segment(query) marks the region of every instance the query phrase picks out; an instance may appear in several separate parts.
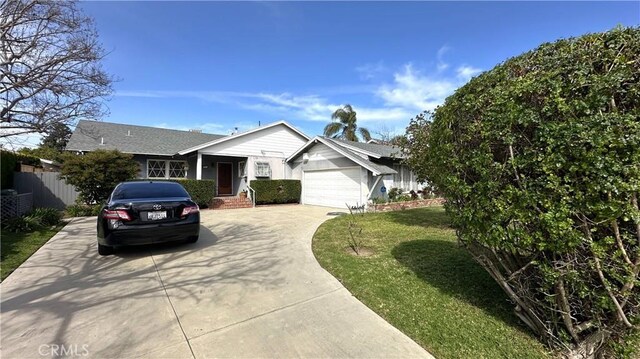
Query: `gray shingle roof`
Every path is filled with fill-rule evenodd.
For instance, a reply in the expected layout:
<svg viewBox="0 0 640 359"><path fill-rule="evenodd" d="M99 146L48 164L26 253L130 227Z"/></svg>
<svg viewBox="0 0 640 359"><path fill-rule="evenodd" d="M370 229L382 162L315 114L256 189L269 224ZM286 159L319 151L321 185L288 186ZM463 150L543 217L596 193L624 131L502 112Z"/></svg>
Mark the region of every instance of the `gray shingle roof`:
<svg viewBox="0 0 640 359"><path fill-rule="evenodd" d="M173 155L182 150L227 136L221 135L175 130L152 127L93 121L80 120L77 125L66 147L67 150L76 151L93 151L99 149L117 149L122 152L136 154ZM100 143L104 137L104 144Z"/></svg>
<svg viewBox="0 0 640 359"><path fill-rule="evenodd" d="M357 143L355 142L347 141L343 141L334 139L326 138L325 139L338 146L346 153L347 153L352 160L356 160L365 165L371 170L380 174L394 174L398 172L386 165L375 163L368 159L363 158L350 149L344 146L339 145L342 143ZM381 156L384 157L391 157L389 156ZM383 147L389 147L388 145ZM381 144L377 146L382 146ZM373 152L372 150L368 152Z"/></svg>
<svg viewBox="0 0 640 359"><path fill-rule="evenodd" d="M377 154L381 157L396 158L403 158L405 157L400 148L396 146L391 146L378 144L357 142L338 139L329 139L339 145L343 144L349 146L350 146L369 152Z"/></svg>

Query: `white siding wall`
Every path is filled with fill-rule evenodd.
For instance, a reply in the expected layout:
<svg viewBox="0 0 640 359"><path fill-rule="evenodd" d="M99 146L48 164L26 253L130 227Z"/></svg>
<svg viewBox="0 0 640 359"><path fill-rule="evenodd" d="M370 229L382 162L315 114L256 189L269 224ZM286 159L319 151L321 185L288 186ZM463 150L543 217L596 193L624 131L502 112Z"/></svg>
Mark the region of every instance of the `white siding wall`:
<svg viewBox="0 0 640 359"><path fill-rule="evenodd" d="M264 156L286 158L301 147L307 141L303 137L284 125L279 125L249 134L201 149L200 153L223 156L236 156L240 157L253 156L260 157Z"/></svg>
<svg viewBox="0 0 640 359"><path fill-rule="evenodd" d="M258 156L250 156L248 159L248 164L247 173L249 181L256 179L255 174L255 162L266 162L270 164L271 171L271 175L270 179L287 179L291 178L287 176L286 165L283 158L278 157Z"/></svg>
<svg viewBox="0 0 640 359"><path fill-rule="evenodd" d="M318 143L312 147L308 152L309 157L309 161L319 161L324 160L344 157L344 156L327 146L321 143Z"/></svg>
<svg viewBox="0 0 640 359"><path fill-rule="evenodd" d="M369 172L366 168L360 167L360 180L361 184L360 189L361 189L360 200L359 204L366 204L367 202L368 197L370 189L369 190L368 179Z"/></svg>

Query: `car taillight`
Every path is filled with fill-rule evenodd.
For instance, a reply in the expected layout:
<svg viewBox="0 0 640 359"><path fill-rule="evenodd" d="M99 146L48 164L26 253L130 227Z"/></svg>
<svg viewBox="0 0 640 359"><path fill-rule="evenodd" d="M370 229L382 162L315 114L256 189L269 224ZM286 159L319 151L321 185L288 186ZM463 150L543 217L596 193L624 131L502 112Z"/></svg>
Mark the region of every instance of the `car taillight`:
<svg viewBox="0 0 640 359"><path fill-rule="evenodd" d="M199 212L199 208L196 204L196 206L188 206L183 209L181 215L179 216L183 217L188 215L192 213L196 213Z"/></svg>
<svg viewBox="0 0 640 359"><path fill-rule="evenodd" d="M103 218L108 219L117 219L126 221L130 221L131 219L128 213L124 210L109 210L105 209L103 212Z"/></svg>

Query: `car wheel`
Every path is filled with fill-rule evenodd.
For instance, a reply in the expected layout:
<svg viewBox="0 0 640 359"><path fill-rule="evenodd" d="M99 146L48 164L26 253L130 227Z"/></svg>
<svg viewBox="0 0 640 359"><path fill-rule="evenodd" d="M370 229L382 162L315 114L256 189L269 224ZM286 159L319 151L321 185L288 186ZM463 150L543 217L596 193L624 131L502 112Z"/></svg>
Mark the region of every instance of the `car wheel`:
<svg viewBox="0 0 640 359"><path fill-rule="evenodd" d="M199 237L199 235L194 235L196 236L192 236L187 239L187 242L190 243L196 243L198 241Z"/></svg>
<svg viewBox="0 0 640 359"><path fill-rule="evenodd" d="M98 251L99 255L109 255L114 253L114 248L109 246L102 245L98 243Z"/></svg>

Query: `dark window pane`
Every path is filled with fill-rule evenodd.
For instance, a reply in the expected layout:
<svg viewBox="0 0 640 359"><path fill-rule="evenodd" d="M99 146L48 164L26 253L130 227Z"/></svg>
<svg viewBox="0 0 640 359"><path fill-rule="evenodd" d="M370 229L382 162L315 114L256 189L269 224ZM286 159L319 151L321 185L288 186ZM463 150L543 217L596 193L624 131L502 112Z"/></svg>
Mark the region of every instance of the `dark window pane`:
<svg viewBox="0 0 640 359"><path fill-rule="evenodd" d="M189 196L185 189L180 185L176 183L161 183L163 182L149 183L142 182L140 183L126 183L117 187L113 194L112 199L117 200L124 199L147 198L178 197L189 197Z"/></svg>

